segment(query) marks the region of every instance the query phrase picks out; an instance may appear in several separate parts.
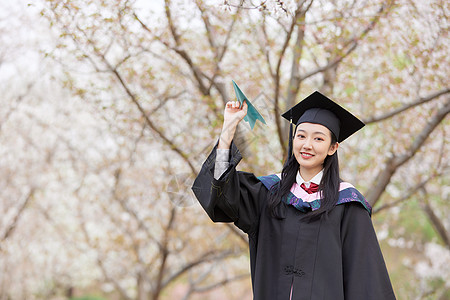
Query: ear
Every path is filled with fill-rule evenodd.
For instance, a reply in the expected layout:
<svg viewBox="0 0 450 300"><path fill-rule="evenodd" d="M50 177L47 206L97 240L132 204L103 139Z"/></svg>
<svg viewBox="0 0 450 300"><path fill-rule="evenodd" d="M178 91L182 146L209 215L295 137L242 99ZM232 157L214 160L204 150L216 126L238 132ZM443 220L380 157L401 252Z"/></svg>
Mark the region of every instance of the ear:
<svg viewBox="0 0 450 300"><path fill-rule="evenodd" d="M328 155L330 156L334 154L337 150L339 146L339 144L337 141L335 144L331 145L328 151Z"/></svg>

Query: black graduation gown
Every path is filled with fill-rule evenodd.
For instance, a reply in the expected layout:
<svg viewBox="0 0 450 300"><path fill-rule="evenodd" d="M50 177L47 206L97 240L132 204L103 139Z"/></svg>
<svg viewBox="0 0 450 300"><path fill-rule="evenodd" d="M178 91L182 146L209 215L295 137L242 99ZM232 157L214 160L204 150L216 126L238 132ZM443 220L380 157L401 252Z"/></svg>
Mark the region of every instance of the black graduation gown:
<svg viewBox="0 0 450 300"><path fill-rule="evenodd" d="M266 207L266 201L269 191L259 179L250 173L236 171L236 166L242 157L236 146L232 144L230 154L230 166L218 181L213 177L216 152L216 147L209 155L195 181L192 188L201 205L213 222L232 222L243 231L248 234L253 292L254 300L288 300L293 286L292 299L299 300L340 300L387 300L395 298L384 261L368 211L359 203L353 202L337 205L330 213L328 218L322 218L313 222L306 222L304 218L306 214L290 205L284 205L285 219L276 219L269 216Z"/></svg>

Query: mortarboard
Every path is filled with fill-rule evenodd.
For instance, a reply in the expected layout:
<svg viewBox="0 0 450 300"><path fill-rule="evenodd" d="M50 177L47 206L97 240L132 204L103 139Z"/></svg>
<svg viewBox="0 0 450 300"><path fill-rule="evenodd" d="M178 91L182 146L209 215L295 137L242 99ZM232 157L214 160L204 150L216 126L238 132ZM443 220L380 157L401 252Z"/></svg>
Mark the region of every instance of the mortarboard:
<svg viewBox="0 0 450 300"><path fill-rule="evenodd" d="M243 93L234 81L235 80L232 80L233 86L235 91L236 97L242 106L244 100L246 100L248 107L247 111L247 115L243 119L248 122L250 124L251 128L252 129L253 129L255 124L258 119L264 124L267 124L262 116L257 110L250 102L246 96Z"/></svg>
<svg viewBox="0 0 450 300"><path fill-rule="evenodd" d="M364 123L348 111L330 99L319 92L316 91L281 115L286 119L297 125L304 122L320 124L328 128L336 137L338 142L341 142L366 125ZM289 153L289 158L292 154L292 124L290 130Z"/></svg>

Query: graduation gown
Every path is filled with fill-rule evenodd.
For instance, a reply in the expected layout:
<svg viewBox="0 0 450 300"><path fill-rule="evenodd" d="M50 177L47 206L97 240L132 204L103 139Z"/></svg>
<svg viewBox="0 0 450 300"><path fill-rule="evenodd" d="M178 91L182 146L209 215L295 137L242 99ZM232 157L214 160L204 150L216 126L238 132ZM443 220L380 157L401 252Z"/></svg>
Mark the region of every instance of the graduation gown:
<svg viewBox="0 0 450 300"><path fill-rule="evenodd" d="M236 171L236 167L242 157L236 146L232 143L230 154L230 165L226 172L217 180L213 177L216 152L216 146L204 163L194 183L192 188L200 203L213 222L232 222L248 235L249 241L251 275L254 300L289 300L292 287L292 299L299 300L383 300L396 299L394 294L383 258L370 217L370 207L365 207L363 198L354 188L342 198L327 217L311 222L306 222L305 217L310 210L320 207L320 200L304 201L298 197L290 195L291 204L282 204L284 218L278 219L271 217L268 212L266 203L270 185L277 181L275 175L258 178L251 173Z"/></svg>

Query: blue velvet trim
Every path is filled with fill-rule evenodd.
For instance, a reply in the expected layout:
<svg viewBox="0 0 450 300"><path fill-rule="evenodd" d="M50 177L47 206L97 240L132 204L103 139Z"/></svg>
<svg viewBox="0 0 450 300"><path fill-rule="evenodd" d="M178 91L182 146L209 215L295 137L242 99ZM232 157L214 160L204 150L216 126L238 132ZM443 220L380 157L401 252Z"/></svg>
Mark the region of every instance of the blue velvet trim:
<svg viewBox="0 0 450 300"><path fill-rule="evenodd" d="M350 187L344 189L339 192L339 197L338 201L336 205L352 202L358 202L362 204L365 209L369 212L369 215L371 215L372 209L370 205L362 194L355 188ZM283 199L285 203L293 206L297 209L303 212L314 211L320 208L320 199L315 200L310 202L306 202L301 199L302 198L295 196L291 191L288 196ZM269 191L274 184L278 183L281 179L275 174L270 175L258 177L258 178L264 185Z"/></svg>

